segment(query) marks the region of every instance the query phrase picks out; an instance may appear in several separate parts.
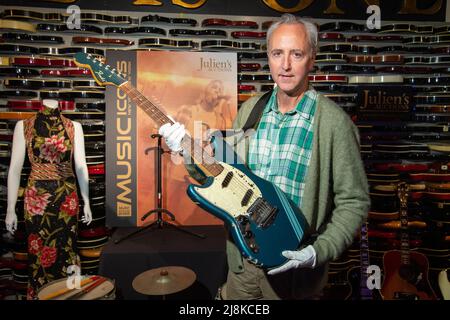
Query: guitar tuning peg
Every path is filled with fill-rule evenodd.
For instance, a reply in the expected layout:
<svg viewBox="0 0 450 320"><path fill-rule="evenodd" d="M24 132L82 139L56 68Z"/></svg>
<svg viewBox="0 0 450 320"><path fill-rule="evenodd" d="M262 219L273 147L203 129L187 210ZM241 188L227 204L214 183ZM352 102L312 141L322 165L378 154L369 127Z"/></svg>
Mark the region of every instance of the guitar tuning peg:
<svg viewBox="0 0 450 320"><path fill-rule="evenodd" d="M87 59L91 59L92 57L91 53L90 55L89 53L87 56Z"/></svg>
<svg viewBox="0 0 450 320"><path fill-rule="evenodd" d="M110 69L110 66L108 65L106 65L105 69Z"/></svg>

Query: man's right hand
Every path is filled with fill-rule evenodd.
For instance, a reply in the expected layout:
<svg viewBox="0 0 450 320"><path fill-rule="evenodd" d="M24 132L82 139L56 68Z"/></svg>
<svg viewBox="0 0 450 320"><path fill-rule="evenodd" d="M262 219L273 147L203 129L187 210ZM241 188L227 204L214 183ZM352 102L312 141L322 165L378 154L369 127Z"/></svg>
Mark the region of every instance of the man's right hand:
<svg viewBox="0 0 450 320"><path fill-rule="evenodd" d="M165 139L166 143L170 150L174 152L178 152L182 151L181 143L184 136L185 136L186 132L184 125L180 124L179 122L175 122L174 124L167 123L160 127L159 132L160 135Z"/></svg>

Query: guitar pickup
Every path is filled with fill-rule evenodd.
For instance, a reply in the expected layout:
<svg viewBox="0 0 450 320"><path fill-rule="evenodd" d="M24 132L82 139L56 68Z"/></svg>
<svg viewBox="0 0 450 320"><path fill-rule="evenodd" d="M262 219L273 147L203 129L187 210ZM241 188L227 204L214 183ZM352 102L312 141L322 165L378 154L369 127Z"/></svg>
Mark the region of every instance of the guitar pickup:
<svg viewBox="0 0 450 320"><path fill-rule="evenodd" d="M249 189L245 194L241 202L241 206L243 206L247 205L251 198L254 192L252 191L254 190Z"/></svg>
<svg viewBox="0 0 450 320"><path fill-rule="evenodd" d="M230 183L232 178L233 178L233 172L229 171L231 172L228 172L227 174L222 182L222 188L226 188L229 184Z"/></svg>

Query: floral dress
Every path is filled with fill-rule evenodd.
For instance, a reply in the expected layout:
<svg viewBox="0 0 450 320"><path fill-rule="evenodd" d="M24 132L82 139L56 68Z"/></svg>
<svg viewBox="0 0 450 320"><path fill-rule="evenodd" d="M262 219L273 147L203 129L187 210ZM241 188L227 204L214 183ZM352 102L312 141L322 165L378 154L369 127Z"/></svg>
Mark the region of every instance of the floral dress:
<svg viewBox="0 0 450 320"><path fill-rule="evenodd" d="M25 223L27 232L29 272L28 299L36 299L38 290L42 286L47 283L67 276L67 268L72 265L80 266L79 258L76 252L77 225L79 206L76 181L72 168L74 129L72 122L60 114L59 110L46 107L34 116L24 121L24 132L28 155L31 165L31 171L24 194Z"/></svg>

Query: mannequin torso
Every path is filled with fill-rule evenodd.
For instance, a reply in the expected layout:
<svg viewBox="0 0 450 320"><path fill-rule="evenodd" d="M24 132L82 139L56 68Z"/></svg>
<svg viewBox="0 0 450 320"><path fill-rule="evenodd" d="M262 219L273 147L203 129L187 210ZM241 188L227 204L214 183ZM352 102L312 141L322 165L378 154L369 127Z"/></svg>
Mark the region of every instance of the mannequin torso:
<svg viewBox="0 0 450 320"><path fill-rule="evenodd" d="M61 115L58 109L58 102L54 100L44 100L45 108L29 119L17 123L14 133L11 161L8 177L8 204L6 222L6 228L13 233L17 227L17 217L15 209L20 181L20 177L26 152L31 164L31 172L24 192L25 214L25 224L27 233L30 268L28 298L35 298L37 289L44 284L54 279L64 277L68 265L79 265L79 258L75 252L78 208L78 195L76 182L77 178L84 204L84 214L81 220L89 224L92 219L92 215L89 203L88 184L88 173L85 159L83 131L81 125L68 119ZM76 176L72 170L72 159L74 160Z"/></svg>

